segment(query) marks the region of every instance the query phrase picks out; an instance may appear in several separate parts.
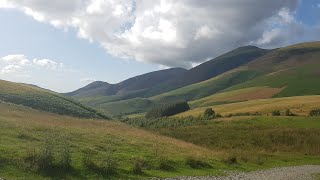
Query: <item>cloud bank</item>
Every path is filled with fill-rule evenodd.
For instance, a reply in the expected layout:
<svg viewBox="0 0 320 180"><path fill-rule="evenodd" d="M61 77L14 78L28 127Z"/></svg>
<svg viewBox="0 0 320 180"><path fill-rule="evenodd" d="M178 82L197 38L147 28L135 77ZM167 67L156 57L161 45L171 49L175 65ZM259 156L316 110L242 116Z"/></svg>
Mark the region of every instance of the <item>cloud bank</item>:
<svg viewBox="0 0 320 180"><path fill-rule="evenodd" d="M108 53L118 57L127 58L172 67L188 67L240 46L251 44L269 48L290 44L305 36L313 36L318 30L310 30L295 20L294 14L299 2L298 0L224 0L141 0L57 0L53 1L33 0L0 0L0 8L6 8L17 9L32 17L36 20L66 30L70 28L75 29L79 37L99 43Z"/></svg>
<svg viewBox="0 0 320 180"><path fill-rule="evenodd" d="M27 74L28 71L31 71L37 68L45 69L55 71L60 71L65 70L63 63L59 63L49 59L37 59L29 60L25 55L21 54L15 54L13 55L9 55L2 57L0 57L0 74L9 74L16 75Z"/></svg>

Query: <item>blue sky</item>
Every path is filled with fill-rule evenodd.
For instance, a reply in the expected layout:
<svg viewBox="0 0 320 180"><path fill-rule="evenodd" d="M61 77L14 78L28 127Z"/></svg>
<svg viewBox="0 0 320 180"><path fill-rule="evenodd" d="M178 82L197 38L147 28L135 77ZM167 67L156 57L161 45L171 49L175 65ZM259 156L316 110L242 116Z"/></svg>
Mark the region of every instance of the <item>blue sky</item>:
<svg viewBox="0 0 320 180"><path fill-rule="evenodd" d="M68 3L62 0L45 4L39 0L15 1L0 0L0 22L2 26L0 33L0 79L34 84L60 92L66 92L74 90L96 80L100 80L112 83L116 83L133 76L169 67L183 67L188 68L240 46L251 44L266 48L278 47L305 41L314 41L319 40L320 18L320 0L284 1L261 1L245 0L242 4L234 0L234 6L230 3L219 3L212 1L190 1L188 5L183 1L157 0L152 3L143 0L134 2L106 0L84 0L88 2L83 4L78 0L70 0ZM194 13L189 17L185 17L185 10ZM246 3L252 4L252 8L248 8ZM182 4L186 8L178 10ZM232 29L238 29L237 33ZM176 13L172 13L173 8Z"/></svg>

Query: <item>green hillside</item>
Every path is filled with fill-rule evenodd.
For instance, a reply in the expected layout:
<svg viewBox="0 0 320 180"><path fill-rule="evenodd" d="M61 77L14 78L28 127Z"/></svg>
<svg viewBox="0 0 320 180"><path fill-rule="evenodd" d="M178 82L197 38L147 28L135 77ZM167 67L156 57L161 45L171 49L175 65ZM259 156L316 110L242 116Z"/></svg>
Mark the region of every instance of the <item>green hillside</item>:
<svg viewBox="0 0 320 180"><path fill-rule="evenodd" d="M69 98L60 95L56 93L39 88L34 86L23 84L16 83L0 80L0 101L8 102L11 103L26 106L38 110L59 114L64 115L68 115L77 117L90 118L106 118L106 116L91 108L85 106Z"/></svg>
<svg viewBox="0 0 320 180"><path fill-rule="evenodd" d="M138 97L142 97L143 95L141 93L157 85L175 77L185 72L187 70L180 68L170 68L172 69L167 69L148 73L130 78L126 80L116 84L110 84L105 82L97 81L90 84L73 92L67 93L64 95L80 98L86 97L109 96L120 96L121 100Z"/></svg>
<svg viewBox="0 0 320 180"><path fill-rule="evenodd" d="M223 74L212 79L162 94L152 97L153 100L162 102L167 101L185 100L192 101L190 105L197 106L201 106L228 103L229 102L243 101L253 99L259 99L275 97L285 97L303 95L316 95L320 94L320 81L319 77L320 73L320 42L313 42L311 43L305 43L278 49L271 52L241 67ZM249 96L249 94L245 91L249 89L252 90L250 95L255 97L240 98L242 97L232 98L229 96ZM265 88L270 90L263 90L263 94L259 88ZM270 92L271 89L275 93ZM266 97L265 93L269 94ZM220 94L214 95L217 93L222 93Z"/></svg>
<svg viewBox="0 0 320 180"><path fill-rule="evenodd" d="M203 63L191 69L179 76L169 81L154 87L148 92L148 96L153 96L162 93L170 91L178 88L183 87L200 82L207 80L229 71L238 67L246 64L272 51L271 50L267 50L252 46L244 46L246 47L241 47L226 53L218 57Z"/></svg>
<svg viewBox="0 0 320 180"><path fill-rule="evenodd" d="M254 78L258 76L259 76L259 72L253 70L253 71L243 69L232 72L229 72L216 77L209 80L198 83L165 93L152 97L151 99L157 102L166 102L185 101L189 101L202 98L218 92L223 90L229 87Z"/></svg>
<svg viewBox="0 0 320 180"><path fill-rule="evenodd" d="M118 116L130 114L135 114L148 111L157 105L156 103L148 99L142 98L135 98L133 99L125 100L113 102L109 102L97 105L95 108L106 114L108 114L112 116Z"/></svg>
<svg viewBox="0 0 320 180"><path fill-rule="evenodd" d="M234 90L251 87L267 86L277 88L285 88L280 92L273 97L285 97L303 95L316 95L320 94L320 81L319 77L320 73L320 42L316 42L312 43L305 43L287 47L273 52L262 58L259 59L247 65L249 69L255 69L265 73L265 75L229 88L224 91Z"/></svg>

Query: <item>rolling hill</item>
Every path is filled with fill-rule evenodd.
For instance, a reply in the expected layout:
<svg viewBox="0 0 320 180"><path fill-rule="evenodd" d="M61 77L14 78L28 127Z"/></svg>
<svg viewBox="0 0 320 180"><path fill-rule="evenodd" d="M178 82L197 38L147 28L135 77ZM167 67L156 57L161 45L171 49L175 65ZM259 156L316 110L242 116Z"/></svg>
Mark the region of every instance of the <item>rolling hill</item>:
<svg viewBox="0 0 320 180"><path fill-rule="evenodd" d="M134 77L117 84L109 84L105 82L96 82L92 83L87 86L64 95L70 96L91 107L96 108L111 115L123 115L135 112L136 113L144 112L150 109L150 100L145 99L152 96L188 85L209 79L218 76L223 73L238 67L251 61L258 57L262 56L270 51L251 46L247 46L236 49L214 59L208 61L200 65L189 70L185 70L180 68L176 68L148 73L140 76ZM233 85L244 81L243 77L248 78L254 78L257 74L253 71L248 72L237 72L227 77L220 80L218 85L209 88L199 95L197 90L190 95L178 98L189 100L196 98L200 98L224 89L224 87ZM122 109L123 113L119 114L119 110L113 111L115 106ZM165 101L153 102L151 104L167 103L167 98ZM215 82L210 83L215 85ZM174 102L177 99L173 99Z"/></svg>
<svg viewBox="0 0 320 180"><path fill-rule="evenodd" d="M247 64L228 72L227 72L209 80L194 84L152 97L154 101L164 102L169 101L176 101L183 100L192 101L193 106L201 106L239 101L254 99L308 95L320 95L320 89L319 69L320 65L320 42L307 43L299 44L275 50ZM243 96L236 98L230 98L231 95L237 96Z"/></svg>
<svg viewBox="0 0 320 180"><path fill-rule="evenodd" d="M106 116L100 113L96 110L85 106L71 99L54 92L39 88L35 86L11 82L0 80L0 101L26 106L34 109L53 113L78 117L89 118L107 118Z"/></svg>
<svg viewBox="0 0 320 180"><path fill-rule="evenodd" d="M134 94L133 97L138 96L142 94L149 89L157 85L175 77L185 72L187 70L180 68L173 68L171 69L161 70L137 76L126 80L116 84L111 84L104 82L98 81L90 84L73 92L67 93L64 95L83 98L84 97L110 96L118 95L122 97L122 99L126 99L126 96L130 96L130 94Z"/></svg>
<svg viewBox="0 0 320 180"><path fill-rule="evenodd" d="M187 71L181 75L169 81L159 85L155 87L147 93L149 96L153 96L162 93L182 87L183 87L203 81L207 80L229 71L238 67L246 64L272 51L272 50L261 49L257 47L253 46L244 46L246 47L241 47L226 53L218 57L203 63Z"/></svg>
<svg viewBox="0 0 320 180"><path fill-rule="evenodd" d="M273 50L265 50L251 46L242 47L234 50L189 70L177 69L171 69L150 73L129 79L121 83L114 85L102 82L96 82L69 94L83 103L94 108L96 108L111 115L124 115L147 112L152 107L161 104L179 101L190 101L192 108L244 101L258 99L307 95L320 95L320 89L319 69L320 65L320 42L310 42L290 46ZM163 77L159 82L156 78L159 74ZM170 74L165 76L166 72ZM152 83L148 82L152 79ZM142 86L146 82L148 83Z"/></svg>

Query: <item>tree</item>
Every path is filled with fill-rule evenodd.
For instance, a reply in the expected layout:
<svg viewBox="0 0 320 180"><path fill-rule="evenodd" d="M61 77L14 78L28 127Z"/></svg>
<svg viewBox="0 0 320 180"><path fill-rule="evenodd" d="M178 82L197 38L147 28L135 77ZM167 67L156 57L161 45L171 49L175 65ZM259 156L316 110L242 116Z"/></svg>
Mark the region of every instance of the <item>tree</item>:
<svg viewBox="0 0 320 180"><path fill-rule="evenodd" d="M216 116L215 111L211 108L207 108L204 113L204 116L211 117L215 117Z"/></svg>
<svg viewBox="0 0 320 180"><path fill-rule="evenodd" d="M281 114L279 110L276 110L272 112L272 116L280 116Z"/></svg>
<svg viewBox="0 0 320 180"><path fill-rule="evenodd" d="M184 112L189 110L190 108L187 102L177 102L179 103L175 103L163 105L159 107L157 107L151 110L147 113L145 117L148 118L157 118L170 116Z"/></svg>

